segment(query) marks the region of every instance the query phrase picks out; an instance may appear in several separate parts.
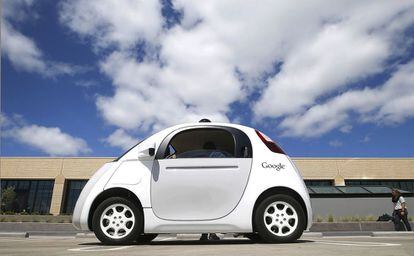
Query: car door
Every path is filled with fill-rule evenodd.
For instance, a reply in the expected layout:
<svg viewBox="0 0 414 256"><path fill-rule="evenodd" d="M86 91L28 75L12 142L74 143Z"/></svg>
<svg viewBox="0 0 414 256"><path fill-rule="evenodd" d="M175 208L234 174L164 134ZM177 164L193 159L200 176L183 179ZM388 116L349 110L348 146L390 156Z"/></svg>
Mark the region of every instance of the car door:
<svg viewBox="0 0 414 256"><path fill-rule="evenodd" d="M247 135L237 129L225 127L219 127L205 126L207 127L186 128L169 135L160 145L153 168L151 187L151 205L156 216L168 220L207 220L216 219L226 216L236 207L242 196L248 181L252 162L252 147Z"/></svg>

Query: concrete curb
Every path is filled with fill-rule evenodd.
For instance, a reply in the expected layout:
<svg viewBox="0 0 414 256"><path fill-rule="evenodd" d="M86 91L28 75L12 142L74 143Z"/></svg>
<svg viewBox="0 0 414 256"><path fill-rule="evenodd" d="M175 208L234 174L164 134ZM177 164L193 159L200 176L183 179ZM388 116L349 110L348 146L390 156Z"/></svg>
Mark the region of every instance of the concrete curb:
<svg viewBox="0 0 414 256"><path fill-rule="evenodd" d="M412 231L402 231L398 232L372 232L372 236L375 237L394 237L398 236L409 237L414 237L414 232Z"/></svg>
<svg viewBox="0 0 414 256"><path fill-rule="evenodd" d="M92 238L96 237L94 233L92 232L88 232L90 233L77 233L75 236L75 238Z"/></svg>
<svg viewBox="0 0 414 256"><path fill-rule="evenodd" d="M393 231L381 232L366 232L356 231L352 232L342 231L332 232L304 232L301 238L317 238L337 236L360 236L383 237L414 237L414 232L412 231L409 232L405 231L397 232ZM27 232L0 232L0 237L5 238L18 238L41 237L52 237L81 238L95 238L95 234L93 232L75 233L62 232L38 231L31 231ZM198 240L201 234L177 234L176 237L177 240ZM226 238L234 238L233 234L223 234L219 233L217 234L221 239Z"/></svg>
<svg viewBox="0 0 414 256"><path fill-rule="evenodd" d="M392 222L332 222L334 223L326 222L315 222L309 231L312 232L373 232L394 231L394 226ZM76 234L82 232L74 228L72 224L68 223L41 223L25 222L21 223L13 222L0 222L0 230L3 232L29 232L33 231L56 232L67 232L72 234ZM414 228L414 221L410 223Z"/></svg>
<svg viewBox="0 0 414 256"><path fill-rule="evenodd" d="M73 226L71 223L49 223L29 222L0 222L0 230L4 232L20 232L41 231L60 232L64 232L77 233L78 232Z"/></svg>
<svg viewBox="0 0 414 256"><path fill-rule="evenodd" d="M324 237L341 236L372 236L372 233L374 232L368 231L331 231L329 232L322 232L323 236Z"/></svg>
<svg viewBox="0 0 414 256"><path fill-rule="evenodd" d="M0 232L0 237L13 238L27 238L29 237L29 233L27 232Z"/></svg>
<svg viewBox="0 0 414 256"><path fill-rule="evenodd" d="M302 234L302 238L318 238L323 237L323 233L321 232L305 232Z"/></svg>
<svg viewBox="0 0 414 256"><path fill-rule="evenodd" d="M68 237L75 237L76 235L76 233L75 232L59 231L29 231L27 232L29 237L36 236L51 236Z"/></svg>

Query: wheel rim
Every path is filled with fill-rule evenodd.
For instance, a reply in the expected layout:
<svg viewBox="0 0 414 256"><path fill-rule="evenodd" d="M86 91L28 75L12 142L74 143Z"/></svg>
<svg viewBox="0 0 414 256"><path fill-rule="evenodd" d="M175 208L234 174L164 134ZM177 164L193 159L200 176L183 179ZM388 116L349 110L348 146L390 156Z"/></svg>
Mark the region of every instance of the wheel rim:
<svg viewBox="0 0 414 256"><path fill-rule="evenodd" d="M264 213L264 222L267 229L273 234L277 236L288 236L293 233L296 229L298 225L298 215L294 207L288 203L283 201L277 201L268 205Z"/></svg>
<svg viewBox="0 0 414 256"><path fill-rule="evenodd" d="M128 235L133 230L135 223L135 217L133 211L127 205L118 203L119 204L114 204L109 206L105 209L101 215L100 222L100 227L103 233L107 236L113 239L120 239Z"/></svg>

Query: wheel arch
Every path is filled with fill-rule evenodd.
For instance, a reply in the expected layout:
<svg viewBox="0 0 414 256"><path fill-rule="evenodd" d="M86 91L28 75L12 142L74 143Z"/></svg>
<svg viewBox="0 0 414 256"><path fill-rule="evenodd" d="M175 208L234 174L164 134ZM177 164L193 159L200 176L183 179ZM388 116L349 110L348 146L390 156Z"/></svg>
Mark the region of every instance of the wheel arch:
<svg viewBox="0 0 414 256"><path fill-rule="evenodd" d="M116 188L112 188L105 190L98 195L94 200L89 211L88 220L88 226L91 231L93 231L92 223L93 215L98 205L108 198L113 197L122 197L128 199L130 199L140 210L143 218L142 219L142 229L144 229L144 214L141 202L137 196L131 191L127 189L119 187L114 187Z"/></svg>
<svg viewBox="0 0 414 256"><path fill-rule="evenodd" d="M280 187L275 187L269 188L261 193L260 195L255 202L252 214L252 220L251 218L252 223L253 231L256 231L255 228L254 218L257 208L261 202L270 196L279 194L292 196L294 199L298 201L302 208L304 212L305 216L305 227L307 226L308 222L308 214L305 202L298 192L292 189L287 187L279 186Z"/></svg>

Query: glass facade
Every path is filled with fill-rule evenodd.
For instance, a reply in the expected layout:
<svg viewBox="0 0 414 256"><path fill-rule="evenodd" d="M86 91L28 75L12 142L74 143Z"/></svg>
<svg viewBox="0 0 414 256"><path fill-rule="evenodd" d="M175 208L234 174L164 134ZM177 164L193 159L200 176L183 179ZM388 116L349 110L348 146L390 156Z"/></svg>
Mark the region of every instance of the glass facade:
<svg viewBox="0 0 414 256"><path fill-rule="evenodd" d="M67 214L72 214L77 200L83 188L87 182L87 180L67 180L66 182L65 197L62 213Z"/></svg>
<svg viewBox="0 0 414 256"><path fill-rule="evenodd" d="M26 212L31 213L48 214L49 212L54 184L54 180L0 180L0 187L2 192L5 189L10 187L14 188L15 197L14 195L11 202L6 205L2 202L1 209L3 211L9 211L17 213Z"/></svg>
<svg viewBox="0 0 414 256"><path fill-rule="evenodd" d="M307 186L333 186L333 180L305 180L306 187Z"/></svg>
<svg viewBox="0 0 414 256"><path fill-rule="evenodd" d="M353 186L307 186L310 196L310 197L317 198L341 198L362 197L390 197L391 191L390 187L382 186L358 186L353 185ZM401 190L400 191L404 196L408 196L410 197L414 196L412 192Z"/></svg>
<svg viewBox="0 0 414 256"><path fill-rule="evenodd" d="M408 180L345 180L345 184L348 186L358 185L361 186L383 186L391 188L396 188L411 192L414 192L414 180L410 179Z"/></svg>

